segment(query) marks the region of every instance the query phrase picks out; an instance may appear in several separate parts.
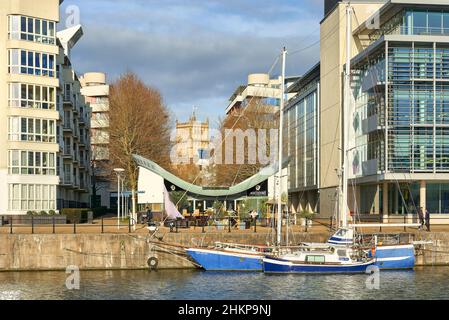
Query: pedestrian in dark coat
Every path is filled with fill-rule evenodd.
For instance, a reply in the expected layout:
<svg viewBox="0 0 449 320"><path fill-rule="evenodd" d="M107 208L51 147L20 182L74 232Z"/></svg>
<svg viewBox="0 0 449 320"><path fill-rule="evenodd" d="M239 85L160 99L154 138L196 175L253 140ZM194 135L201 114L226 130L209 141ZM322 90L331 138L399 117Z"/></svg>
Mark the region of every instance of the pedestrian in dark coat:
<svg viewBox="0 0 449 320"><path fill-rule="evenodd" d="M420 207L418 211L419 222L420 224L419 230L421 230L423 228L424 224L424 216L423 207Z"/></svg>

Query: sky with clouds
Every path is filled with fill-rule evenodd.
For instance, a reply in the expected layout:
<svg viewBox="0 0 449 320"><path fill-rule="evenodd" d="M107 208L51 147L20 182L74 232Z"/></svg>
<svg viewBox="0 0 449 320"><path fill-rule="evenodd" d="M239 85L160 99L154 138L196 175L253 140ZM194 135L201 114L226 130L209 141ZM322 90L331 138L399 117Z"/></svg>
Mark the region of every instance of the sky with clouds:
<svg viewBox="0 0 449 320"><path fill-rule="evenodd" d="M323 0L65 0L61 8L61 30L71 18L66 10L73 6L78 6L84 35L72 52L72 62L78 74L90 71L101 71L106 73L110 82L126 71L134 71L149 85L156 87L162 92L165 102L178 120L185 121L191 113L193 106L197 106L199 118L208 118L213 122L223 115L229 98L237 86L246 83L248 73L268 72L283 46L292 51L313 45L319 38L319 23L323 15ZM300 75L318 62L319 48L317 43L306 50L288 57L287 66L287 75ZM273 70L272 75L276 76L281 72L278 64Z"/></svg>

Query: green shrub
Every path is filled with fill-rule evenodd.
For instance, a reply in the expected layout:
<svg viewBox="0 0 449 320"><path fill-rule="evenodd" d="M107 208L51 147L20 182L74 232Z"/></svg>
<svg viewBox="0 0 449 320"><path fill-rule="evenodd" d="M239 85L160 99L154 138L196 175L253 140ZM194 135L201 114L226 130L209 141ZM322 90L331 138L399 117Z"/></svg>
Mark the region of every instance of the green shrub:
<svg viewBox="0 0 449 320"><path fill-rule="evenodd" d="M106 207L100 207L96 208L93 208L92 210L94 219L95 219L102 216L106 215L108 212L108 208Z"/></svg>
<svg viewBox="0 0 449 320"><path fill-rule="evenodd" d="M61 210L61 214L67 217L67 221L69 224L78 223L76 224L82 223L86 223L88 219L88 213L89 209L71 208L65 208Z"/></svg>

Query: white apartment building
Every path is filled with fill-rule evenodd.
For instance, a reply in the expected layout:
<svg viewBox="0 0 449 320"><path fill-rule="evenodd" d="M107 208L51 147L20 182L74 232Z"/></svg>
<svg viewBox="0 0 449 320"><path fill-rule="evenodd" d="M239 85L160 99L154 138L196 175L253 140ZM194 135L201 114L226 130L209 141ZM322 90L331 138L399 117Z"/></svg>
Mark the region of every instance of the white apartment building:
<svg viewBox="0 0 449 320"><path fill-rule="evenodd" d="M60 34L62 40L58 40L56 26L59 20L59 10L60 0L40 0L38 6L36 0L1 0L0 5L0 18L6 22L0 25L0 59L5 62L0 65L0 99L2 107L0 111L0 176L0 214L25 214L29 211L56 211L64 207L85 206L89 205L89 171L84 168L85 160L89 158L89 135L83 127L90 115L79 95L79 86L68 56L71 44L63 37L71 34L76 37L83 33L81 28ZM71 105L66 104L62 91L68 82L71 86ZM71 157L66 159L65 149L70 145ZM70 124L72 131L67 133L63 124ZM74 116L66 119L67 112ZM81 141L85 143L84 150Z"/></svg>
<svg viewBox="0 0 449 320"><path fill-rule="evenodd" d="M97 72L85 73L80 79L82 87L80 92L85 98L86 103L89 105L92 113L90 129L91 137L91 157L92 179L92 206L97 207L111 207L111 191L116 189L116 184L110 182L110 173L105 170L105 165L109 160L109 134L108 130L109 126L109 120L108 116L109 110L109 86L106 82L106 74Z"/></svg>
<svg viewBox="0 0 449 320"><path fill-rule="evenodd" d="M250 74L248 77L248 81L247 85L239 86L234 92L230 98L228 107L226 109L226 114L229 114L245 108L248 104L258 104L266 106L272 106L275 113L279 110L281 95L281 83L282 81L281 77L270 79L270 74ZM290 77L285 79L287 88L295 82L299 77ZM292 98L295 94L287 94L286 98L288 99Z"/></svg>

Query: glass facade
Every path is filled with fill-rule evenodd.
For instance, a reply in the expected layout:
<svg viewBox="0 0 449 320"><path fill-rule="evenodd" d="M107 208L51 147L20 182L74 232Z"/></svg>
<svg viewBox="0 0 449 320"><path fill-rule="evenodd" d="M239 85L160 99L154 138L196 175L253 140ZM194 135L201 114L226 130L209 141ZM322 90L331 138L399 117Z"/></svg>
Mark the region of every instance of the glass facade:
<svg viewBox="0 0 449 320"><path fill-rule="evenodd" d="M388 67L386 63L384 51L377 53L377 58L356 70L353 79L353 85L356 109L355 118L360 124L356 129L356 143L361 161L360 168L363 168L363 163L372 160L378 160L377 170L371 174L385 170L386 163L388 172L401 173L428 173L449 172L449 84L447 80L449 75L446 70L449 66L449 49L438 44L422 44L413 43L404 45L395 44L388 48ZM385 132L381 129L386 120L388 126L387 139L385 142ZM388 143L388 157L384 158L385 144ZM357 175L366 175L365 171L359 170ZM384 97L389 97L386 105Z"/></svg>
<svg viewBox="0 0 449 320"><path fill-rule="evenodd" d="M389 175L388 194L384 194L382 184L360 184L361 213L382 212L383 197L388 197L388 214L416 214L417 210L424 199L420 199L420 177L427 177L431 174L439 174L439 179L449 172L449 44L439 42L438 37L419 40L408 35L449 35L449 10L428 10L411 8L403 10L371 34L371 40L375 40L384 34L404 35L403 41L396 40L381 43L361 61L355 63L351 83L355 105L352 122L355 145L354 155L352 160L353 178ZM433 214L449 214L449 184L425 178L426 186L426 208Z"/></svg>
<svg viewBox="0 0 449 320"><path fill-rule="evenodd" d="M370 38L372 41L376 40L381 36L385 34L417 35L449 35L449 10L438 10L416 9L410 8L402 11L393 18L381 26L380 30L376 30L370 34Z"/></svg>
<svg viewBox="0 0 449 320"><path fill-rule="evenodd" d="M301 90L296 99L288 106L284 115L285 119L287 133L284 142L284 152L291 157L289 168L289 190L314 187L318 185L317 176L317 151L318 133L317 129L318 109L318 101L317 92L318 80L315 80L309 85Z"/></svg>

